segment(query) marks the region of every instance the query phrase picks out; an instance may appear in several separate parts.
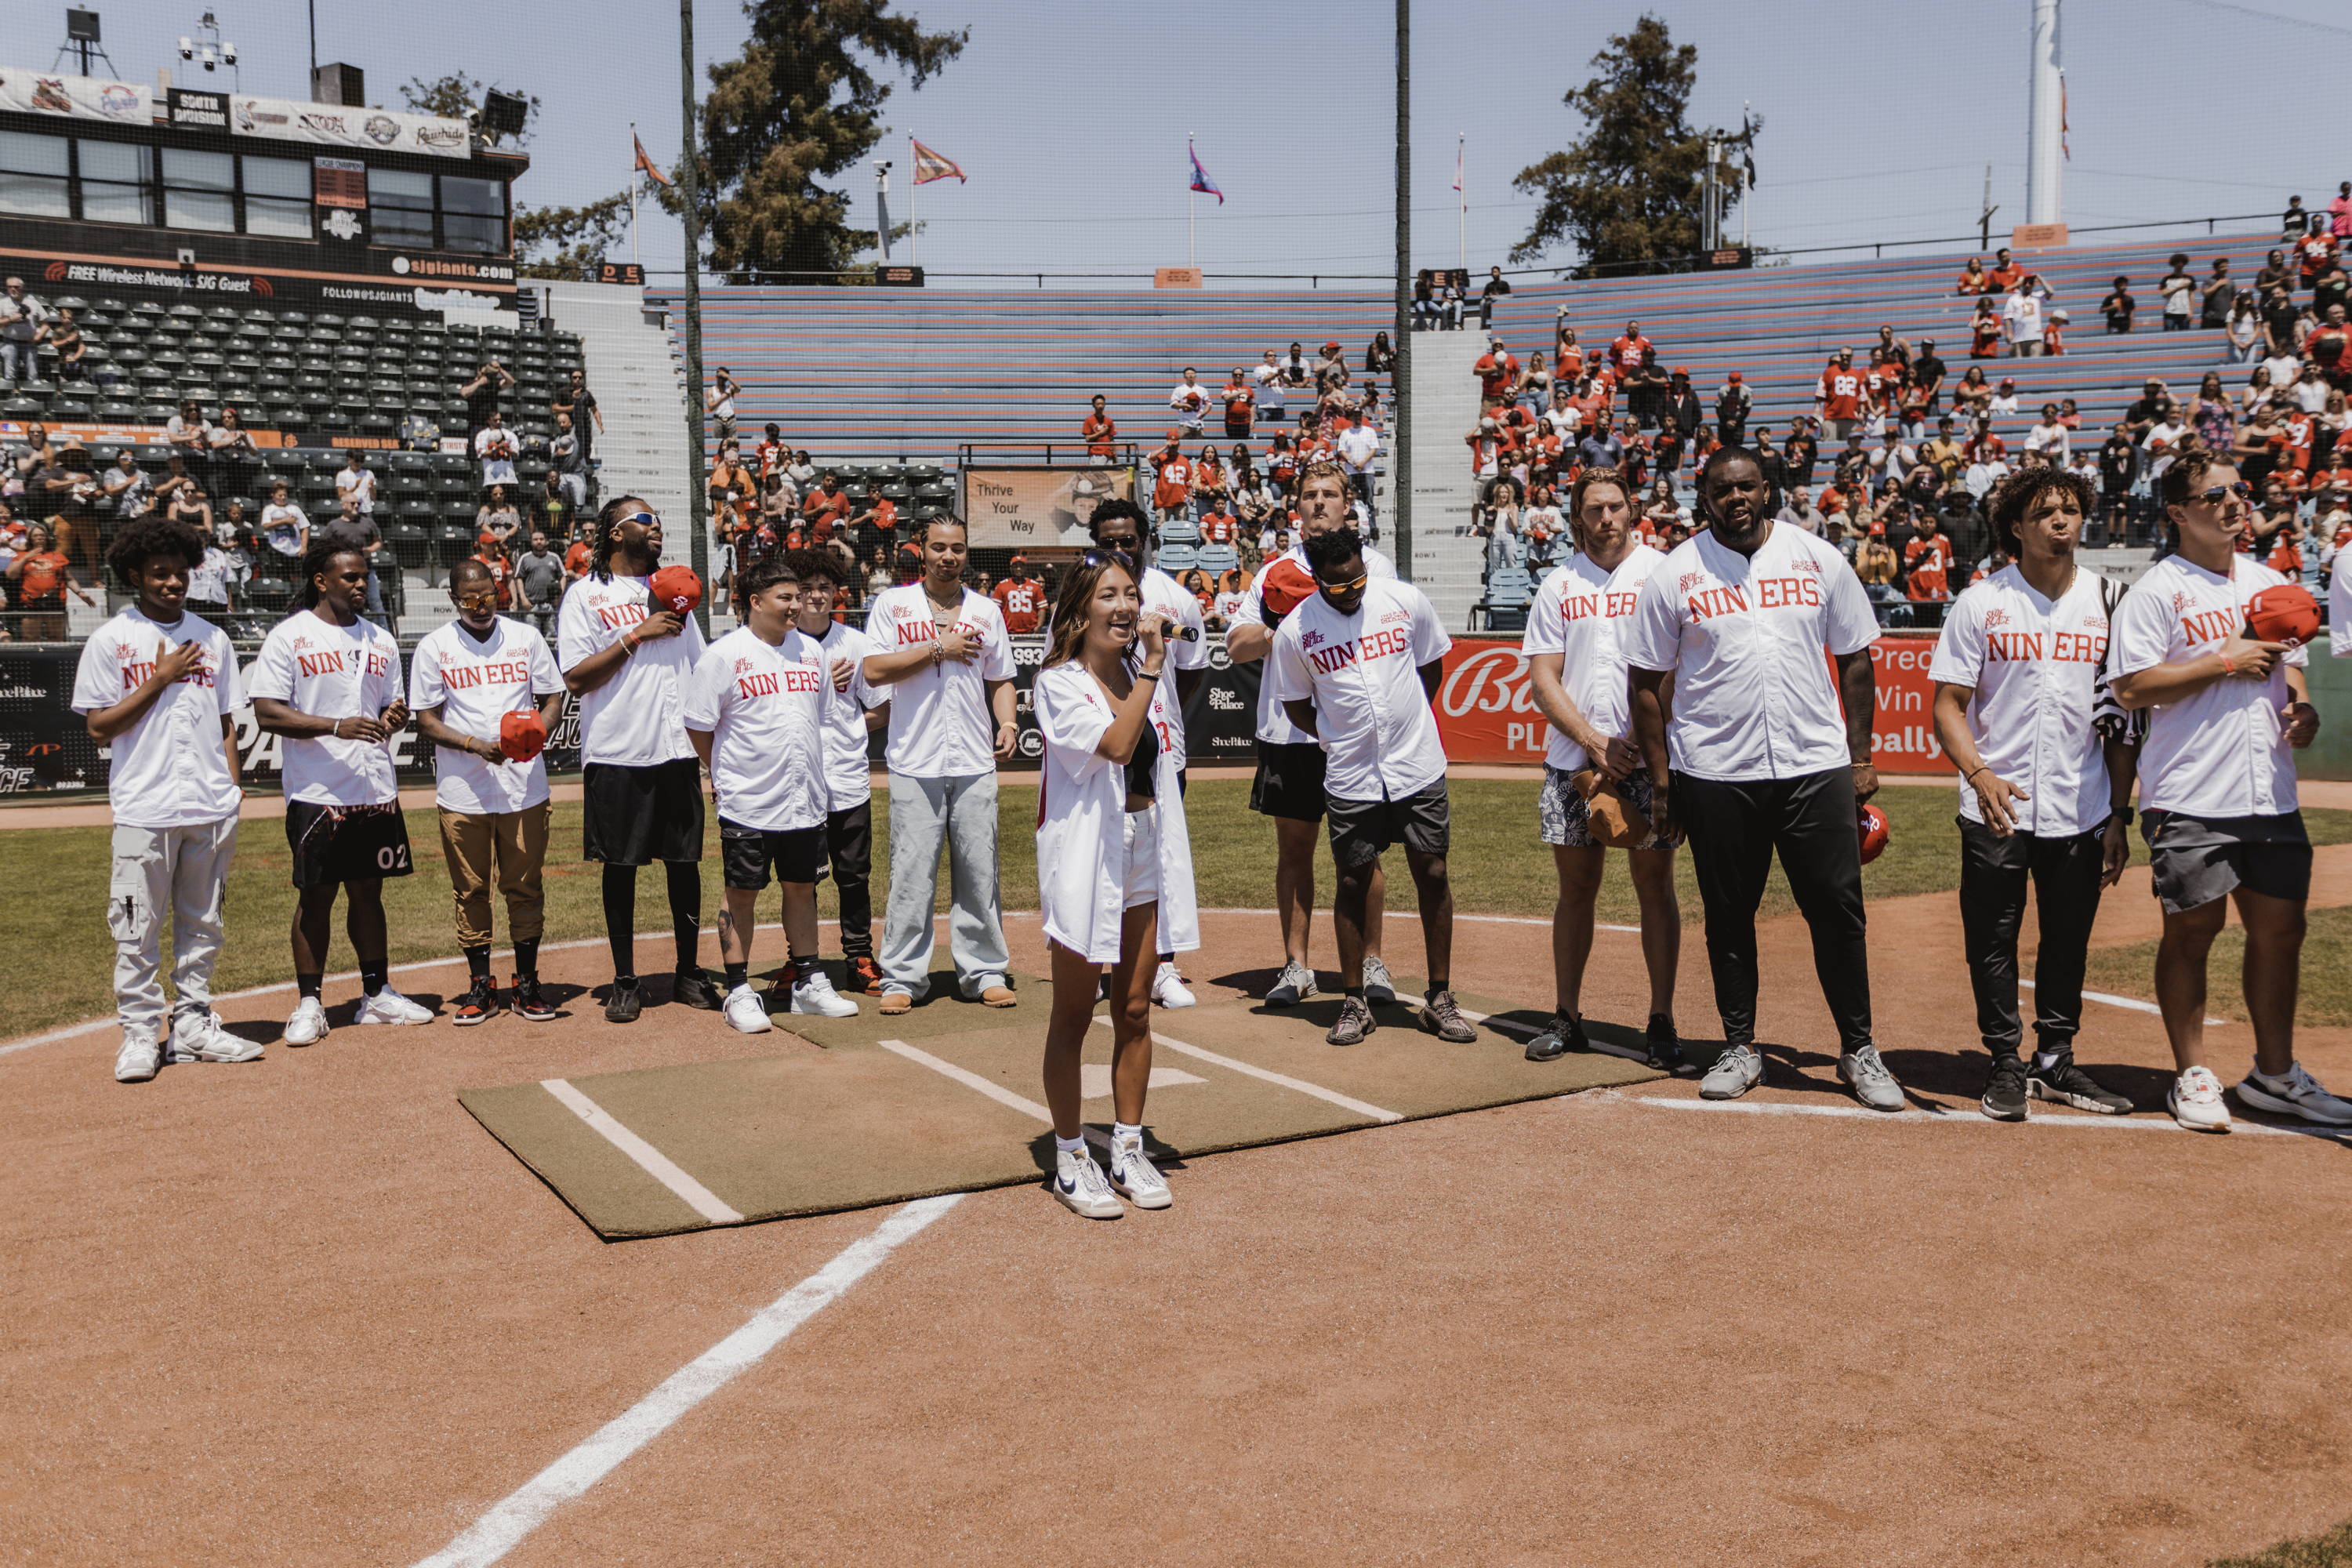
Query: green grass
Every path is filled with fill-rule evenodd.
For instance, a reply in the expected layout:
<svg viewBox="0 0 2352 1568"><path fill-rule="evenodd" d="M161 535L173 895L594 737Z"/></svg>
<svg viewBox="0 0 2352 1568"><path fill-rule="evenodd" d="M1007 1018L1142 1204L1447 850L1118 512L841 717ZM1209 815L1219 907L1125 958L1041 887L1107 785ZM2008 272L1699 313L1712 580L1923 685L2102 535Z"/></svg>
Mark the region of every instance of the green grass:
<svg viewBox="0 0 2352 1568"><path fill-rule="evenodd" d="M112 948L101 917L109 872L108 827L0 830L0 907L13 908L16 951L42 953L42 963L20 966L0 1036L26 1035L110 1012ZM1456 781L1452 787L1454 841L1451 862L1457 908L1466 912L1548 916L1557 891L1550 857L1536 838L1534 781ZM289 979L289 857L279 822L262 819L244 826L227 893L228 936L215 978L225 993ZM1272 830L1246 808L1247 782L1205 779L1192 786L1188 800L1200 902L1205 907L1265 908L1272 904ZM1864 872L1866 895L1876 900L1953 889L1958 865L1951 790L1891 786L1878 796L1893 827L1888 850ZM453 955L450 897L433 812L408 814L417 874L386 883L394 963ZM572 804L556 809L547 867L547 942L602 936L599 868L580 859L580 808ZM1005 907L1035 909L1034 791L1024 785L1002 790L999 842ZM2336 1008L2319 1022L2352 1015L2352 926L2339 929L2333 961L2320 957L2320 919L2315 916L2315 951L2306 954L2306 1005ZM1630 924L1637 911L1620 861L1602 887L1600 919ZM2305 812L2315 842L2352 842L2352 811ZM640 929L665 930L667 917L657 878L641 879ZM714 923L719 887L714 844L706 844L705 924ZM887 878L887 808L877 796L877 884ZM1397 863L1389 887L1391 908L1416 907L1411 882ZM1777 871L1762 905L1767 915L1794 908ZM2100 984L2144 994L2148 963L2140 956L2136 977L2101 978ZM1676 857L1683 902L1695 914L1698 902L1686 855ZM1318 854L1318 907L1328 909L1332 889L1329 857ZM331 963L341 971L353 963L339 925ZM2222 1002L2224 963L2216 959L2216 1004Z"/></svg>
<svg viewBox="0 0 2352 1568"><path fill-rule="evenodd" d="M2207 1568L2352 1568L2352 1521L2317 1536L2285 1542L2252 1555L2210 1560Z"/></svg>
<svg viewBox="0 0 2352 1568"><path fill-rule="evenodd" d="M2310 1026L2352 1026L2352 908L2328 908L2311 910L2303 953L2296 1022ZM2153 1000L2153 977L2158 944L2153 942L2093 952L2085 983L2093 987ZM2242 1022L2247 1019L2241 982L2244 943L2242 928L2232 924L2215 940L2208 963L2208 1014Z"/></svg>

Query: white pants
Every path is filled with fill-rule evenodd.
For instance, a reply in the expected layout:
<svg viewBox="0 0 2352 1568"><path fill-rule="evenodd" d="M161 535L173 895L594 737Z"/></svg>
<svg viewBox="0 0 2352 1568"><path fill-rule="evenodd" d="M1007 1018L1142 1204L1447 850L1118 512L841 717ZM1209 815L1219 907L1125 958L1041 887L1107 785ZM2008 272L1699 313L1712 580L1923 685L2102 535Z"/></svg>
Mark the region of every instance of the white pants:
<svg viewBox="0 0 2352 1568"><path fill-rule="evenodd" d="M223 893L237 835L238 821L233 817L216 823L163 829L115 826L107 920L116 943L115 985L122 1025L163 1032L167 1007L160 973L163 916L168 906L173 918L173 980L178 1013L208 1011L211 1005L211 975L223 939Z"/></svg>
<svg viewBox="0 0 2352 1568"><path fill-rule="evenodd" d="M1160 838L1158 810L1150 808L1124 813L1124 846L1125 862L1123 877L1124 909L1156 903L1160 899Z"/></svg>

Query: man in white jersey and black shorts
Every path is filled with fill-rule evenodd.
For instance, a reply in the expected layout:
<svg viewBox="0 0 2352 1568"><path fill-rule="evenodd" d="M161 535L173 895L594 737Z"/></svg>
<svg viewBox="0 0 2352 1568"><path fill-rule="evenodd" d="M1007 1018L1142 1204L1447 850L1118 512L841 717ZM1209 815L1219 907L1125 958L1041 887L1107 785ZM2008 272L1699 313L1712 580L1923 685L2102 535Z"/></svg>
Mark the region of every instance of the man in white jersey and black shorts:
<svg viewBox="0 0 2352 1568"><path fill-rule="evenodd" d="M1429 981L1418 1025L1449 1042L1470 1043L1477 1037L1449 992L1453 904L1446 863L1451 834L1445 758L1431 703L1451 641L1426 596L1409 583L1371 574L1358 531L1337 528L1314 536L1307 547L1318 591L1286 618L1275 635L1265 676L1293 726L1320 741L1328 754L1327 811L1338 883L1334 906L1345 1000L1327 1039L1333 1045L1356 1045L1376 1027L1365 985L1364 921L1372 872L1387 847L1402 840L1418 896Z"/></svg>
<svg viewBox="0 0 2352 1568"><path fill-rule="evenodd" d="M1202 611L1198 598L1150 562L1150 528L1140 508L1131 501L1115 498L1097 506L1088 526L1097 547L1125 552L1136 571L1144 610L1160 612L1169 621L1166 666L1175 673L1172 701L1160 704L1167 716L1155 725L1159 754L1173 759L1180 792L1186 785L1186 710L1204 679L1209 662ZM1163 945L1171 927L1164 921L1159 928L1163 941L1151 987L1151 1001L1164 1008L1190 1007L1196 1003L1175 965L1173 947Z"/></svg>
<svg viewBox="0 0 2352 1568"><path fill-rule="evenodd" d="M1623 1047L1589 1040L1580 1017L1580 988L1594 936L1597 897L1606 865L1609 842L1595 833L1589 794L1613 785L1629 816L1646 822L1651 809L1650 776L1632 739L1626 668L1618 636L1633 614L1643 584L1665 557L1633 536L1634 489L1614 468L1584 468L1571 489L1570 523L1577 552L1546 577L1530 610L1523 642L1535 703L1549 723L1544 779L1538 796L1539 837L1552 847L1559 889L1553 923L1556 1009L1552 1026L1527 1045L1528 1060L1552 1061L1572 1049L1633 1055ZM1629 873L1636 896L1650 995L1643 1059L1669 1069L1683 1064L1673 1013L1682 931L1672 854L1677 841L1652 831L1627 848Z"/></svg>
<svg viewBox="0 0 2352 1568"><path fill-rule="evenodd" d="M2194 1131L2228 1131L2231 1122L2219 1079L2205 1063L2203 1036L2208 952L2233 902L2245 929L2244 997L2254 1037L2254 1067L2235 1089L2245 1106L2331 1126L2352 1125L2352 1103L2328 1093L2294 1058L2294 1028L2313 853L2299 810L2293 750L2309 745L2319 727L2305 679L2305 649L2247 637L2247 607L2258 594L2287 586L2285 577L2236 552L2255 497L2231 464L2197 448L2178 455L2161 479L2163 500L2179 547L2142 576L2116 609L2110 660L2116 700L2127 709L2151 709L2139 769L2142 823L2164 919L2154 984L2178 1069L2168 1104L2178 1122Z"/></svg>
<svg viewBox="0 0 2352 1568"><path fill-rule="evenodd" d="M887 699L865 685L860 673L864 659L878 649L866 633L835 619L834 607L845 570L836 557L824 550L788 552L783 558L801 585L794 629L818 643L832 676L824 705L824 763L828 784L824 876L828 868L839 900L838 927L846 969L845 990L878 995L883 981L873 946L871 885L873 831L871 766L867 737L888 723Z"/></svg>
<svg viewBox="0 0 2352 1568"><path fill-rule="evenodd" d="M504 895L514 956L513 1005L518 1016L541 1022L558 1016L540 990L537 958L543 929L544 867L551 808L541 747L562 713L566 688L551 649L537 628L497 612L497 584L488 565L469 558L452 566L446 583L458 616L419 639L412 655L408 701L421 739L435 747L437 822L452 887L457 936L469 971L469 988L452 1012L458 1026L478 1026L503 1009L491 973L492 889Z"/></svg>
<svg viewBox="0 0 2352 1568"><path fill-rule="evenodd" d="M1250 799L1251 810L1274 819L1276 834L1276 898L1285 950L1285 965L1264 999L1271 1005L1296 1005L1318 992L1308 948L1314 895L1314 856L1326 807L1324 748L1290 721L1266 679L1261 677L1256 734L1256 771ZM1298 479L1299 540L1259 570L1227 635L1227 655L1236 664L1264 660L1284 618L1318 591L1306 554L1306 540L1349 525L1349 484L1337 463L1308 463ZM1374 1005L1393 1003L1396 993L1381 955L1385 875L1377 860L1371 865L1363 925L1363 990ZM1369 575L1394 579L1394 563L1370 544L1361 551Z"/></svg>
<svg viewBox="0 0 2352 1568"><path fill-rule="evenodd" d="M725 889L719 937L728 988L724 1011L730 1026L743 1034L769 1031L768 1003L748 984L757 896L773 875L781 884L789 962L788 1012L840 1018L857 1016L857 1005L835 994L818 959L815 882L824 864L830 786L824 759L825 716L834 674L820 646L793 626L802 586L785 560L772 554L745 570L740 585L746 622L709 647L688 681L685 721L689 738L709 770L719 825Z"/></svg>
<svg viewBox="0 0 2352 1568"><path fill-rule="evenodd" d="M1874 1044L1860 857L1859 805L1879 787L1871 756L1875 681L1869 650L1879 631L1863 584L1834 546L1775 519L1759 463L1745 447L1725 447L1710 456L1700 475L1699 500L1709 526L1673 550L1647 578L1620 644L1629 667L1633 725L1652 782L1654 827L1686 830L1705 910L1707 952L1727 1047L1701 1080L1705 1098L1735 1099L1761 1080L1764 1065L1754 1040L1759 968L1755 918L1776 853L1811 935L1816 974L1840 1036L1839 1076L1871 1110L1899 1111L1906 1098Z"/></svg>
<svg viewBox="0 0 2352 1568"><path fill-rule="evenodd" d="M925 564L922 579L877 594L869 605L866 632L877 647L864 660L863 679L890 695L887 748L892 865L880 964L885 975L880 1013L907 1013L929 990L939 858L944 846L950 867L950 947L962 996L993 1007L1013 1007L1019 999L1009 984L1010 953L1003 932L997 849L997 763L1011 756L1018 742L1012 650L1000 605L963 586L969 532L962 520L943 512L929 519L918 533Z"/></svg>
<svg viewBox="0 0 2352 1568"><path fill-rule="evenodd" d="M370 566L365 552L327 541L304 552L299 606L272 628L247 680L259 728L280 738L287 830L298 900L290 937L299 1001L284 1031L289 1046L314 1045L330 1031L321 996L333 906L340 892L347 892L346 929L357 958L364 994L354 1020L361 1025L422 1025L433 1015L390 986L382 880L413 872L411 847L399 802L391 744L408 721L398 648L390 632L364 618Z"/></svg>
<svg viewBox="0 0 2352 1568"><path fill-rule="evenodd" d="M185 609L191 576L208 547L192 529L157 514L123 523L108 552L108 565L136 601L90 637L80 654L72 700L93 740L109 747L109 796L113 823L106 920L116 943L115 986L122 1034L114 1076L124 1083L153 1079L163 1062L257 1060L263 1048L224 1029L211 1008L211 976L223 938L222 895L235 849L242 795L233 711L243 705L237 666L226 634ZM162 926L167 911L173 920L172 966L175 1002L168 1020L161 974Z"/></svg>
<svg viewBox="0 0 2352 1568"><path fill-rule="evenodd" d="M692 616L655 603L652 583L663 545L663 522L640 497L624 495L605 503L594 525L589 572L566 590L558 620L558 661L578 705L583 793L583 858L603 862L603 904L614 976L604 1013L609 1022L630 1023L641 1016L643 999L634 961L637 868L656 860L664 865L675 948L672 1000L692 1007L718 1010L721 998L698 963L704 808L698 760L684 726L685 683L706 644Z"/></svg>
<svg viewBox="0 0 2352 1568"><path fill-rule="evenodd" d="M2060 468L2040 466L2008 476L1989 496L1994 540L2011 563L1965 589L1948 612L1932 662L1933 718L1938 741L1960 771L1960 912L1980 1033L1992 1062L1979 1107L1990 1120L2024 1121L2031 1097L2109 1115L2129 1113L2131 1100L2097 1083L2074 1061L2088 943L2103 889L2119 879L2129 859L2130 796L2137 760L2137 727L2113 704L2103 724L2110 609L2122 592L2076 563L2076 550L2095 497L2088 480ZM2035 1053L2025 1062L2018 996L2018 940L2030 882L2037 910Z"/></svg>

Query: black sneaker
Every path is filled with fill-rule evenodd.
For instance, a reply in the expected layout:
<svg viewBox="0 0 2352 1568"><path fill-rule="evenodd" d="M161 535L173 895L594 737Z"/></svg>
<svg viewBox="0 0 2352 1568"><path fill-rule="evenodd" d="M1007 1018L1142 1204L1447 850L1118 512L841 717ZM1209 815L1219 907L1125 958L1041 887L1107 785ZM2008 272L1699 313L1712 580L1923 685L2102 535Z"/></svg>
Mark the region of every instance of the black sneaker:
<svg viewBox="0 0 2352 1568"><path fill-rule="evenodd" d="M694 969L678 971L674 976L673 1002L700 1010L719 1011L724 1007L722 993L698 966Z"/></svg>
<svg viewBox="0 0 2352 1568"><path fill-rule="evenodd" d="M1442 990L1426 998L1417 1016L1420 1027L1450 1043L1475 1043L1477 1037L1476 1029L1461 1013L1450 991Z"/></svg>
<svg viewBox="0 0 2352 1568"><path fill-rule="evenodd" d="M473 977L469 990L457 1000L452 1016L452 1023L458 1027L480 1025L504 1009L488 976Z"/></svg>
<svg viewBox="0 0 2352 1568"><path fill-rule="evenodd" d="M1648 1052L1648 1064L1653 1069L1679 1074L1692 1069L1685 1058L1677 1029L1669 1017L1662 1014L1653 1014L1649 1017L1645 1032L1645 1043Z"/></svg>
<svg viewBox="0 0 2352 1568"><path fill-rule="evenodd" d="M2079 1110L2100 1114L2125 1115L2136 1110L2131 1100L2097 1083L2075 1063L2070 1049L2046 1070L2035 1066L2027 1070L2026 1092L2033 1098L2071 1106Z"/></svg>
<svg viewBox="0 0 2352 1568"><path fill-rule="evenodd" d="M1525 1059L1533 1062L1548 1062L1555 1060L1570 1050L1585 1051L1591 1048L1580 1017L1570 1013L1556 1013L1550 1028L1530 1041L1525 1050Z"/></svg>
<svg viewBox="0 0 2352 1568"><path fill-rule="evenodd" d="M1345 996L1338 1019L1327 1035L1327 1042L1336 1046L1351 1046L1361 1043L1378 1026L1367 1001L1360 994Z"/></svg>
<svg viewBox="0 0 2352 1568"><path fill-rule="evenodd" d="M517 975L513 983L513 1011L520 1016L530 1021L545 1021L554 1019L559 1016L556 1008L543 998L538 978Z"/></svg>
<svg viewBox="0 0 2352 1568"><path fill-rule="evenodd" d="M607 1021L618 1025L636 1022L644 1009L640 981L633 977L625 981L616 978L613 984L604 1014Z"/></svg>
<svg viewBox="0 0 2352 1568"><path fill-rule="evenodd" d="M2027 1079L2025 1064L2016 1055L1999 1055L1992 1058L1988 1083L1980 1100L1980 1109L1987 1118L2000 1121L2021 1122L2027 1119Z"/></svg>

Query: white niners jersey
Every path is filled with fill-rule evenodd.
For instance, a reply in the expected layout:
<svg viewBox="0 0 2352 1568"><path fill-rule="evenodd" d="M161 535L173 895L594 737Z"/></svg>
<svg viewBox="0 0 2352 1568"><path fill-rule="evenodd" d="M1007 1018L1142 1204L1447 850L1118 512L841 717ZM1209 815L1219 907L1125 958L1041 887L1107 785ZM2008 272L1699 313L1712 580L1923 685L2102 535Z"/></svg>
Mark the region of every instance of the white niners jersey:
<svg viewBox="0 0 2352 1568"><path fill-rule="evenodd" d="M1269 743L1286 744L1314 743L1315 739L1291 724L1279 700L1273 696L1270 662L1265 666L1260 680L1256 737ZM1262 563L1233 619L1237 624L1264 625L1265 613L1263 594L1268 572L1280 563L1290 562L1311 581L1311 570L1307 562L1303 543L1294 543L1287 552ZM1368 572L1375 578L1395 579L1397 574L1391 557L1368 544L1362 552Z"/></svg>
<svg viewBox="0 0 2352 1568"><path fill-rule="evenodd" d="M1016 669L1001 609L992 600L965 589L954 627L978 638L979 655L969 663L941 660L884 688L891 700L886 754L890 773L926 779L969 777L995 771L994 721L987 700L986 681L1013 679ZM892 588L874 596L866 628L877 654L894 654L937 641L937 612L920 582Z"/></svg>
<svg viewBox="0 0 2352 1568"><path fill-rule="evenodd" d="M849 810L872 797L866 718L868 710L889 700L890 689L870 689L856 669L866 657L881 650L863 631L832 621L818 641L827 676L824 711L828 811ZM831 666L838 659L849 659L855 669L848 689L836 691L831 682Z"/></svg>
<svg viewBox="0 0 2352 1568"><path fill-rule="evenodd" d="M796 630L788 630L782 644L771 646L745 626L720 637L705 651L688 679L685 725L713 735L711 774L718 814L728 822L764 831L789 831L823 826L830 806L824 756L824 710L831 688L822 647Z"/></svg>
<svg viewBox="0 0 2352 1568"><path fill-rule="evenodd" d="M605 683L581 697L577 705L583 763L646 767L695 755L684 733L682 688L707 647L698 625L690 616L677 637L644 639ZM648 618L649 578L617 575L604 583L590 575L576 581L564 594L558 617L558 663L567 673L592 656L619 642L624 633Z"/></svg>
<svg viewBox="0 0 2352 1568"><path fill-rule="evenodd" d="M79 658L70 706L84 715L115 705L153 677L159 658L185 642L198 642L204 649L197 668L159 695L132 725L109 743L109 794L115 823L152 830L217 823L237 816L242 795L229 764L220 721L245 702L234 652L225 632L191 612L171 626L153 622L132 607L118 614L87 641Z"/></svg>
<svg viewBox="0 0 2352 1568"><path fill-rule="evenodd" d="M2108 774L2093 718L2100 666L2108 646L2109 628L2096 574L2084 569L2055 601L2043 598L2013 563L1965 589L1948 611L1929 669L1932 681L1972 689L1966 711L1969 731L1985 765L2026 793L2008 807L2020 830L2049 837L2073 837L2099 828L2110 815ZM1977 792L1965 777L1959 783L1959 813L1969 821L1982 822Z"/></svg>
<svg viewBox="0 0 2352 1568"><path fill-rule="evenodd" d="M2223 678L2186 698L2153 708L2138 766L2141 806L2206 819L2287 814L2298 808L2293 752L2283 738L2282 710L2289 700L2284 666L2307 664L2307 650L2296 647L2283 658L2264 681ZM2234 557L2229 574L2216 574L2174 554L2157 563L2126 593L2115 616L2110 669L2117 677L2200 656L2242 632L2247 601L2263 589L2287 582L2282 574L2245 556Z"/></svg>
<svg viewBox="0 0 2352 1568"><path fill-rule="evenodd" d="M1528 616L1522 652L1563 654L1562 680L1570 695L1598 732L1608 737L1630 738L1631 721L1626 669L1619 632L1634 611L1642 586L1665 556L1647 544L1636 543L1613 571L1605 571L1583 554L1573 556L1546 577ZM1547 764L1573 773L1591 762L1584 749L1555 728L1549 731Z"/></svg>
<svg viewBox="0 0 2352 1568"><path fill-rule="evenodd" d="M446 623L419 640L412 654L408 701L413 711L439 706L443 723L457 733L497 742L505 713L535 710L541 699L566 689L551 647L536 627L500 616L484 638L476 638L457 622ZM519 812L549 799L544 755L524 763L498 763L446 747L435 747L437 806L466 816Z"/></svg>
<svg viewBox="0 0 2352 1568"><path fill-rule="evenodd" d="M1144 607L1165 613L1180 626L1189 626L1195 635L1192 641L1173 640L1167 645L1167 666L1171 671L1204 668L1209 661L1209 650L1204 633L1204 618L1198 598L1157 567L1146 567L1140 589ZM1182 765L1186 743L1184 714L1171 680L1162 683L1166 689L1153 700L1153 718L1160 748Z"/></svg>
<svg viewBox="0 0 2352 1568"><path fill-rule="evenodd" d="M1446 760L1431 705L1419 676L1420 667L1441 658L1452 644L1428 598L1415 586L1390 578L1374 578L1354 615L1343 616L1318 594L1298 605L1276 632L1265 680L1278 701L1310 700L1327 755L1326 786L1330 797L1344 801L1400 799L1444 781Z"/></svg>
<svg viewBox="0 0 2352 1568"><path fill-rule="evenodd" d="M273 627L247 677L247 696L285 701L296 711L326 718L375 717L403 696L403 683L397 646L390 633L364 619L341 627L307 609L292 614ZM289 800L331 805L377 805L397 798L396 779L389 743L326 737L284 737L281 749L284 793Z"/></svg>
<svg viewBox="0 0 2352 1568"><path fill-rule="evenodd" d="M1851 761L1840 700L1825 654L1845 655L1867 648L1880 632L1859 577L1834 547L1798 528L1777 522L1753 556L1742 556L1717 542L1711 530L1696 534L1654 568L1619 641L1631 668L1675 673L1668 740L1671 766L1695 777L1728 783L1793 778L1844 766Z"/></svg>

